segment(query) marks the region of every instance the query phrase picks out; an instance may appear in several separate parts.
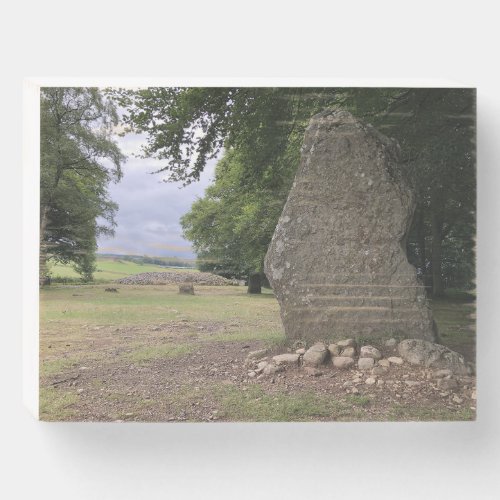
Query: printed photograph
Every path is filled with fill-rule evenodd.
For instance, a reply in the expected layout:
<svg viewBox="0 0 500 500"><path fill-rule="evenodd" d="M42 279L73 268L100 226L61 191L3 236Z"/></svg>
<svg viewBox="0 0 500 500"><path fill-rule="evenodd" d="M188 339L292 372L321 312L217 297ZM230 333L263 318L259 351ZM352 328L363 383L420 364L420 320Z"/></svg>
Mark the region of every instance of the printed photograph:
<svg viewBox="0 0 500 500"><path fill-rule="evenodd" d="M311 87L41 87L40 92L39 418L44 421L107 422L262 422L471 421L476 419L476 92L475 88Z"/></svg>

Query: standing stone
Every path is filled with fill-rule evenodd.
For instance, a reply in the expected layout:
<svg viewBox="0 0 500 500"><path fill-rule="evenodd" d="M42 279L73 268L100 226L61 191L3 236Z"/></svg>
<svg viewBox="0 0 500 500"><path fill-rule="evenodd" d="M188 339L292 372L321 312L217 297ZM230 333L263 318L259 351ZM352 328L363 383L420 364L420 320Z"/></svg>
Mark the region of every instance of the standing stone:
<svg viewBox="0 0 500 500"><path fill-rule="evenodd" d="M179 294L195 295L194 289L194 287L192 283L182 283L180 284L179 285Z"/></svg>
<svg viewBox="0 0 500 500"><path fill-rule="evenodd" d="M404 247L415 205L414 196L405 181L398 164L399 145L346 112L327 110L313 117L306 131L300 165L265 259L265 271L279 302L286 334L289 340L328 338L338 340L346 337L384 339L393 337L435 339L433 322L423 286L417 280L415 268L408 263Z"/></svg>

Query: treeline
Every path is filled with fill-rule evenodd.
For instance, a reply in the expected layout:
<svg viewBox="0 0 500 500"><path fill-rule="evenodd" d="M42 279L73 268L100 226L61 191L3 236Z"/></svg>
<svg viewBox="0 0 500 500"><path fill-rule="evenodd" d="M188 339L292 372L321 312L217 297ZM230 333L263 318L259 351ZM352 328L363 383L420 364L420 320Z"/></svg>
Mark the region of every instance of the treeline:
<svg viewBox="0 0 500 500"><path fill-rule="evenodd" d="M473 287L475 275L474 247L476 230L476 106L474 89L384 88L246 88L151 88L135 91L121 90L114 93L119 103L128 110L123 118L130 129L146 134L147 142L143 150L144 156L158 158L166 162L162 172L168 172L171 180L188 183L198 179L208 160L224 150L224 156L217 166L214 184L207 189L204 197L194 203L191 210L182 220L185 236L192 241L203 268L235 277L252 277L252 282L262 276L264 257L286 198L300 158L300 150L305 128L313 115L326 109L346 109L390 137L397 139L401 147L401 166L415 191L417 203L413 224L407 239L408 258L416 267L423 281L434 295L441 295L447 287Z"/></svg>
<svg viewBox="0 0 500 500"><path fill-rule="evenodd" d="M133 262L140 265L151 264L160 266L194 268L194 261L186 259L181 259L177 257L151 257L146 255L142 256L132 255L123 255L105 254L101 254L104 256L112 256L116 258L121 260Z"/></svg>

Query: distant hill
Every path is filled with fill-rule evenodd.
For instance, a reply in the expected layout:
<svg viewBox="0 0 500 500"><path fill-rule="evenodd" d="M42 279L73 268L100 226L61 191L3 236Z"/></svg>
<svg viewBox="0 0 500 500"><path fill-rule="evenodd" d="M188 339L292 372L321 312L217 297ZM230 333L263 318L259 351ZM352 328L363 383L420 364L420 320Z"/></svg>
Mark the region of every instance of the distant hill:
<svg viewBox="0 0 500 500"><path fill-rule="evenodd" d="M135 274L150 272L159 272L169 270L179 270L193 272L198 272L194 267L194 261L168 257L164 258L160 257L156 257L104 254L97 254L97 270L94 274L94 282L107 282ZM71 264L64 264L49 262L49 271L53 282L80 282L80 277L74 270ZM152 262L160 262L160 264L156 264Z"/></svg>
<svg viewBox="0 0 500 500"><path fill-rule="evenodd" d="M182 259L178 257L163 257L142 255L144 256L103 253L98 253L98 258L119 260L141 264L152 264L160 266L190 268L196 268L196 259Z"/></svg>

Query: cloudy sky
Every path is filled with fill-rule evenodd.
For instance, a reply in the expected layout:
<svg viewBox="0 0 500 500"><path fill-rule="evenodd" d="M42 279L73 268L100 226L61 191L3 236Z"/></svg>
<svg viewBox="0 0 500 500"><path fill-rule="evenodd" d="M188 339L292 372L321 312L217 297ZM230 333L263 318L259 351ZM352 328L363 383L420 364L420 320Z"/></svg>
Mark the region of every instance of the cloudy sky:
<svg viewBox="0 0 500 500"><path fill-rule="evenodd" d="M193 258L195 255L189 242L182 238L182 231L179 220L182 215L189 211L191 205L198 197L202 197L205 189L212 182L216 160L209 161L200 179L201 180L183 188L181 183L163 183L164 174L149 174L166 164L158 160L134 158L133 153L138 154L144 139L141 135L127 134L126 137L116 137L123 153L129 158L123 167L124 175L119 184L110 184L109 189L111 199L119 204L119 210L116 219L117 225L114 238L102 237L98 240L98 253L130 254L156 256L177 256L183 258Z"/></svg>

